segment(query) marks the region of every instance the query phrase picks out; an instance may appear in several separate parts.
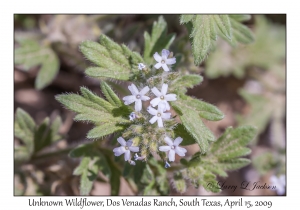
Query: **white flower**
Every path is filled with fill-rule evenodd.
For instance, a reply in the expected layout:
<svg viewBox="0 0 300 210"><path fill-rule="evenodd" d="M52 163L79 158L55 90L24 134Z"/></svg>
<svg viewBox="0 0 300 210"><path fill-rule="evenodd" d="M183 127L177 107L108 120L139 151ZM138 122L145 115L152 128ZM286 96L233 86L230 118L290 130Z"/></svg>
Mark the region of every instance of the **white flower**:
<svg viewBox="0 0 300 210"><path fill-rule="evenodd" d="M126 105L128 105L134 102L135 102L135 111L141 111L142 107L142 100L145 101L149 100L150 98L147 96L144 95L150 90L148 86L144 87L141 91L138 91L137 87L133 84L131 84L128 88L132 94L133 95L123 97L124 103Z"/></svg>
<svg viewBox="0 0 300 210"><path fill-rule="evenodd" d="M130 121L133 121L136 117L136 116L135 112L132 112L129 116Z"/></svg>
<svg viewBox="0 0 300 210"><path fill-rule="evenodd" d="M165 105L164 104L160 104L158 107L158 110L155 109L150 106L148 107L147 111L152 115L154 115L150 120L149 122L152 124L156 122L157 120L158 126L159 127L163 127L163 120L161 119L170 119L171 117L171 113L164 113L165 107Z"/></svg>
<svg viewBox="0 0 300 210"><path fill-rule="evenodd" d="M146 67L143 63L139 63L138 65L138 69L141 70L142 70Z"/></svg>
<svg viewBox="0 0 300 210"><path fill-rule="evenodd" d="M169 101L176 101L176 94L168 94L166 95L168 88L168 84L163 84L162 87L161 92L155 87L150 90L156 95L156 98L152 99L150 103L153 107L155 107L159 104L161 103L165 103L165 106L166 110L170 110L170 106L168 102Z"/></svg>
<svg viewBox="0 0 300 210"><path fill-rule="evenodd" d="M126 142L122 137L120 137L116 140L121 144L121 146L114 149L113 151L115 156L119 156L125 153L124 157L126 162L127 161L130 160L130 152L137 152L139 151L139 147L133 146L131 146L133 142L130 140Z"/></svg>
<svg viewBox="0 0 300 210"><path fill-rule="evenodd" d="M177 137L173 143L172 139L166 136L164 140L169 145L167 146L160 146L159 149L160 151L169 152L168 157L170 162L175 160L175 153L182 157L183 156L185 156L185 154L187 151L185 148L179 147L179 145L182 141L183 139L181 137Z"/></svg>
<svg viewBox="0 0 300 210"><path fill-rule="evenodd" d="M161 68L161 66L164 70L165 71L169 71L169 67L166 65L171 65L176 63L176 58L168 58L168 57L170 53L168 50L164 49L162 51L162 56L160 56L157 52L153 55L154 59L158 62L154 67L157 69Z"/></svg>
<svg viewBox="0 0 300 210"><path fill-rule="evenodd" d="M270 179L270 180L272 184L272 185L276 186L276 189L275 189L278 195L283 195L285 192L285 188L286 184L285 177L286 179L285 175L280 175L280 177L276 177L275 175L272 175Z"/></svg>

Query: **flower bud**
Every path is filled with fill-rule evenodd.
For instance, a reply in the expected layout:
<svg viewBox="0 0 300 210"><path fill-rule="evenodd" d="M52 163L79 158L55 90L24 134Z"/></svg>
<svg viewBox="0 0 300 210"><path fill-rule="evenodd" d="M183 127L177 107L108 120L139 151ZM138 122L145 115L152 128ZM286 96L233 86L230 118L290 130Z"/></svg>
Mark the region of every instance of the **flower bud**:
<svg viewBox="0 0 300 210"><path fill-rule="evenodd" d="M180 179L175 179L173 182L173 186L176 190L176 191L180 193L184 193L185 192L187 188L185 180L182 178Z"/></svg>
<svg viewBox="0 0 300 210"><path fill-rule="evenodd" d="M141 139L141 137L137 136L131 139L133 143L134 146L136 146L140 145Z"/></svg>
<svg viewBox="0 0 300 210"><path fill-rule="evenodd" d="M155 141L151 141L149 146L150 148L151 153L152 152L156 152L157 150L157 142Z"/></svg>
<svg viewBox="0 0 300 210"><path fill-rule="evenodd" d="M130 126L131 129L134 134L142 134L143 130L143 126L141 125L134 125Z"/></svg>

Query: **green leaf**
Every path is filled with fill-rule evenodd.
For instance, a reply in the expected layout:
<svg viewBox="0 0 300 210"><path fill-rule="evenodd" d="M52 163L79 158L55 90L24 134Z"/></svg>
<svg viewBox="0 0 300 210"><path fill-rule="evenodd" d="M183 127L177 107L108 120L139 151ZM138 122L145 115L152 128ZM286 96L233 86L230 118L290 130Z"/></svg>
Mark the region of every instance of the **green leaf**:
<svg viewBox="0 0 300 210"><path fill-rule="evenodd" d="M180 18L180 24L182 24L187 23L193 19L195 15L181 15Z"/></svg>
<svg viewBox="0 0 300 210"><path fill-rule="evenodd" d="M231 23L229 18L228 15L213 15L213 17L217 26L222 33L224 35L229 39L231 39L232 35L231 27Z"/></svg>
<svg viewBox="0 0 300 210"><path fill-rule="evenodd" d="M236 16L224 15L182 15L180 19L180 24L185 23L188 25L192 22L193 27L190 33L190 36L192 40L192 47L194 58L195 65L199 65L207 56L209 52L213 47L213 41L216 41L218 35L222 36L226 40L231 43L235 44L237 42L245 43L249 43L253 41L253 36L250 30L239 22L245 20L249 16L234 15Z"/></svg>
<svg viewBox="0 0 300 210"><path fill-rule="evenodd" d="M202 153L206 153L208 146L208 141L213 141L215 140L214 136L210 130L205 126L200 117L210 120L218 120L223 119L224 115L219 109L214 106L196 99L190 97L186 97L183 99L179 99L172 103L172 107L177 111L179 111L180 118L184 127L198 144Z"/></svg>
<svg viewBox="0 0 300 210"><path fill-rule="evenodd" d="M171 83L169 91L172 92L178 92L185 93L187 92L187 88L192 88L196 85L198 85L203 81L203 77L199 75L192 74L190 75L184 75L179 77Z"/></svg>
<svg viewBox="0 0 300 210"><path fill-rule="evenodd" d="M98 126L89 131L87 135L87 138L93 139L97 139L105 136L115 132L123 130L124 128L120 126L116 126L115 123L116 122L108 122L108 123L101 125Z"/></svg>
<svg viewBox="0 0 300 210"><path fill-rule="evenodd" d="M56 76L58 72L60 64L57 56L50 46L40 45L37 41L29 39L23 39L20 43L21 46L15 50L15 64L20 66L26 71L35 66L41 65L41 67L38 73L37 77L35 81L35 88L40 90L49 85L53 80Z"/></svg>
<svg viewBox="0 0 300 210"><path fill-rule="evenodd" d="M95 103L99 105L103 108L103 112L104 111L110 112L116 107L105 100L101 98L95 94L91 92L91 91L84 87L81 87L80 89L81 93L85 99L86 99ZM97 105L97 109L99 108Z"/></svg>
<svg viewBox="0 0 300 210"><path fill-rule="evenodd" d="M103 81L101 81L100 86L101 84L101 89L107 100L113 105L117 107L119 107L123 105L122 101L120 99L114 92L108 84Z"/></svg>
<svg viewBox="0 0 300 210"><path fill-rule="evenodd" d="M183 165L189 166L185 169L181 170L181 173L185 174L187 179L191 180L191 181L195 186L202 185L206 190L214 192L218 192L221 190L215 186L211 184L217 183L216 175L227 177L228 176L226 172L228 170L235 170L243 167L247 165L251 162L249 159L239 157L247 155L252 151L246 147L253 139L256 133L256 129L251 126L242 126L235 129L229 128L225 131L223 135L216 141L212 143L206 155L199 153L195 154L189 162Z"/></svg>
<svg viewBox="0 0 300 210"><path fill-rule="evenodd" d="M152 28L151 37L146 31L144 34L145 43L144 52L144 60L149 63L152 61L153 55L156 52L160 53L163 49L168 49L174 40L175 38L175 34L171 34L167 35L167 24L163 17L161 15L158 20L158 22L155 21Z"/></svg>
<svg viewBox="0 0 300 210"><path fill-rule="evenodd" d="M204 102L200 100L189 97L186 97L184 101L188 104L187 106L191 109L192 109L198 112L201 118L203 118L212 121L218 121L223 119L224 118L224 114L216 107L208 103Z"/></svg>
<svg viewBox="0 0 300 210"><path fill-rule="evenodd" d="M81 88L81 92L83 96L75 94L67 94L57 95L56 99L63 104L69 109L76 112L78 115L73 119L80 121L86 121L95 123L96 127L89 131L87 137L92 139L99 138L103 137L110 134L124 129L125 128L119 124L129 123L128 116L127 114L126 119L122 117L129 112L120 108L124 106L116 107L122 105L120 101L110 87L105 83L102 84L102 89L107 98L108 98L109 102L106 101L97 96L87 89L85 88ZM114 116L117 111L118 115Z"/></svg>
<svg viewBox="0 0 300 210"><path fill-rule="evenodd" d="M231 23L233 31L234 39L232 41L235 46L236 41L237 42L241 43L246 44L252 43L254 41L254 37L253 34L249 28L243 25L239 22L231 18Z"/></svg>
<svg viewBox="0 0 300 210"><path fill-rule="evenodd" d="M229 128L226 131L217 141L212 144L211 151L213 153L219 158L226 158L225 154L222 153L230 152L234 149L237 149L237 153L238 152L238 148L242 148L250 143L254 138L256 134L256 130L254 127L250 126L242 126L235 129ZM246 152L248 151L244 150L246 154ZM244 156L242 155L237 155L240 156Z"/></svg>
<svg viewBox="0 0 300 210"><path fill-rule="evenodd" d="M30 153L33 152L33 144L34 146L33 140L35 129L35 123L33 119L31 118L29 114L22 109L21 108L17 108L15 116L14 131L14 135L21 140L22 140L26 147Z"/></svg>
<svg viewBox="0 0 300 210"><path fill-rule="evenodd" d="M269 107L272 107L272 100L271 100L263 95L253 94L250 93L243 89L242 89L238 91L240 92L239 93L242 97L247 103L250 107L250 111L244 116L238 115L237 119L240 126L241 125L250 125L254 126L258 129L258 133L260 133L265 129L269 122L270 118L271 118L273 109ZM262 113L261 110L266 110Z"/></svg>
<svg viewBox="0 0 300 210"><path fill-rule="evenodd" d="M87 68L85 73L89 76L100 79L103 78L111 78L121 80L129 80L134 74L138 72L138 63L143 63L143 59L136 53L131 51L124 45L121 46L114 42L106 36L102 34L100 37L100 44L92 41L85 41L80 45L80 49L86 58L98 66Z"/></svg>
<svg viewBox="0 0 300 210"><path fill-rule="evenodd" d="M180 117L182 124L189 133L191 134L198 144L202 153L206 153L208 149L209 143L208 145L208 141L213 141L215 140L214 136L210 130L206 127L200 118L198 112L190 108L186 101L180 99L172 103L172 106L177 109L181 111L182 115L180 115Z"/></svg>
<svg viewBox="0 0 300 210"><path fill-rule="evenodd" d="M79 157L83 156L83 157L79 165L74 169L73 174L76 175L81 175L80 180L80 194L83 195L89 195L90 192L93 186L94 181L97 179L98 173L100 171L109 178L111 177L112 173L111 171L105 155L102 154L97 148L95 144L83 144L85 145L81 145L74 149L69 153L70 157Z"/></svg>
<svg viewBox="0 0 300 210"><path fill-rule="evenodd" d="M194 144L197 142L190 133L186 130L182 124L178 124L174 130L176 136L178 137L178 136L183 138L183 140L181 144L183 146Z"/></svg>
<svg viewBox="0 0 300 210"><path fill-rule="evenodd" d="M62 124L62 121L60 116L57 116L53 121L51 124L50 128L51 132L51 134L52 140L51 138L51 143L53 143L63 138L62 137L62 136L58 134L59 132L59 130Z"/></svg>
<svg viewBox="0 0 300 210"><path fill-rule="evenodd" d="M52 134L50 131L49 125L50 121L48 117L46 118L45 118L43 122L37 128L34 137L34 151L37 152L44 148L45 147L51 144Z"/></svg>

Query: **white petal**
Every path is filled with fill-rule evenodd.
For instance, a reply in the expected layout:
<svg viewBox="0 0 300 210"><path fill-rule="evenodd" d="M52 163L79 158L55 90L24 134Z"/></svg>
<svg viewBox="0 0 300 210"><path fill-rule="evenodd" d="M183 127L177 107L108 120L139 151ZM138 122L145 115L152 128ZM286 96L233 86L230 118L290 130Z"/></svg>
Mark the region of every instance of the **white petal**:
<svg viewBox="0 0 300 210"><path fill-rule="evenodd" d="M135 101L135 111L141 111L142 107L142 103L140 99L139 99Z"/></svg>
<svg viewBox="0 0 300 210"><path fill-rule="evenodd" d="M180 137L177 137L174 141L174 145L177 146L184 140Z"/></svg>
<svg viewBox="0 0 300 210"><path fill-rule="evenodd" d="M162 118L165 119L170 119L171 117L171 113L162 113Z"/></svg>
<svg viewBox="0 0 300 210"><path fill-rule="evenodd" d="M151 89L147 86L145 87L141 90L139 94L142 95L144 95Z"/></svg>
<svg viewBox="0 0 300 210"><path fill-rule="evenodd" d="M170 58L166 60L166 64L171 65L176 63L176 58Z"/></svg>
<svg viewBox="0 0 300 210"><path fill-rule="evenodd" d="M177 94L167 94L169 95L165 95L165 100L168 101L176 101L177 100L176 95Z"/></svg>
<svg viewBox="0 0 300 210"><path fill-rule="evenodd" d="M136 96L132 95L128 96L123 97L124 103L126 105L128 105L132 103L136 100Z"/></svg>
<svg viewBox="0 0 300 210"><path fill-rule="evenodd" d="M159 63L161 62L161 58L162 59L160 55L156 52L153 56L155 60Z"/></svg>
<svg viewBox="0 0 300 210"><path fill-rule="evenodd" d="M162 57L166 59L167 57L168 59L168 57L170 53L171 52L165 49L163 49L162 52Z"/></svg>
<svg viewBox="0 0 300 210"><path fill-rule="evenodd" d="M169 161L174 161L175 159L175 152L172 148L169 152L168 158L169 156Z"/></svg>
<svg viewBox="0 0 300 210"><path fill-rule="evenodd" d="M170 137L166 136L164 139L164 140L169 146L173 146L173 141Z"/></svg>
<svg viewBox="0 0 300 210"><path fill-rule="evenodd" d="M117 140L122 146L126 146L126 142L122 137L118 137L120 138L117 138Z"/></svg>
<svg viewBox="0 0 300 210"><path fill-rule="evenodd" d="M139 152L139 147L135 146L131 146L130 148L129 146L129 150L133 152Z"/></svg>
<svg viewBox="0 0 300 210"><path fill-rule="evenodd" d="M161 103L162 105L160 106L163 106L163 111L166 112L164 111L170 110L170 106L168 102L164 100L160 100L159 107Z"/></svg>
<svg viewBox="0 0 300 210"><path fill-rule="evenodd" d="M176 146L175 151L179 156L185 156L185 154L187 151L185 148L177 147Z"/></svg>
<svg viewBox="0 0 300 210"><path fill-rule="evenodd" d="M141 100L144 101L146 101L150 99L150 97L146 96L141 96Z"/></svg>
<svg viewBox="0 0 300 210"><path fill-rule="evenodd" d="M158 97L160 97L162 95L160 91L155 87L150 90Z"/></svg>
<svg viewBox="0 0 300 210"><path fill-rule="evenodd" d="M163 113L166 109L166 103L159 103L158 106L158 112Z"/></svg>
<svg viewBox="0 0 300 210"><path fill-rule="evenodd" d="M172 149L171 148L170 146L160 146L159 148L159 152L160 151L166 152Z"/></svg>
<svg viewBox="0 0 300 210"><path fill-rule="evenodd" d="M153 116L150 120L149 122L152 124L156 122L158 118L157 116Z"/></svg>
<svg viewBox="0 0 300 210"><path fill-rule="evenodd" d="M162 64L162 69L163 67L164 71L169 71L169 67L165 64Z"/></svg>
<svg viewBox="0 0 300 210"><path fill-rule="evenodd" d="M134 84L130 84L132 85L128 86L129 91L130 90L133 95L137 95L139 92L137 88Z"/></svg>
<svg viewBox="0 0 300 210"><path fill-rule="evenodd" d="M124 157L125 161L128 161L130 158L130 152L131 151L127 150L126 149Z"/></svg>
<svg viewBox="0 0 300 210"><path fill-rule="evenodd" d="M168 84L163 84L162 87L161 91L162 95L164 95L165 96L167 92L168 88Z"/></svg>
<svg viewBox="0 0 300 210"><path fill-rule="evenodd" d="M125 152L125 148L122 146L120 147L114 148L114 150L113 151L115 156L119 156L123 154Z"/></svg>
<svg viewBox="0 0 300 210"><path fill-rule="evenodd" d="M139 63L138 65L138 69L141 70L142 70L146 67L143 63Z"/></svg>
<svg viewBox="0 0 300 210"><path fill-rule="evenodd" d="M133 141L132 140L128 140L126 143L126 146L130 147L133 143Z"/></svg>
<svg viewBox="0 0 300 210"><path fill-rule="evenodd" d="M162 64L160 63L158 63L153 66L157 69L161 68Z"/></svg>
<svg viewBox="0 0 300 210"><path fill-rule="evenodd" d="M147 108L147 111L152 115L157 115L157 110L153 108L150 106Z"/></svg>
<svg viewBox="0 0 300 210"><path fill-rule="evenodd" d="M158 97L153 99L150 101L150 104L154 107L156 107L161 101L162 100Z"/></svg>
<svg viewBox="0 0 300 210"><path fill-rule="evenodd" d="M159 116L157 120L158 124L158 127L164 127L163 124L162 118L160 117Z"/></svg>

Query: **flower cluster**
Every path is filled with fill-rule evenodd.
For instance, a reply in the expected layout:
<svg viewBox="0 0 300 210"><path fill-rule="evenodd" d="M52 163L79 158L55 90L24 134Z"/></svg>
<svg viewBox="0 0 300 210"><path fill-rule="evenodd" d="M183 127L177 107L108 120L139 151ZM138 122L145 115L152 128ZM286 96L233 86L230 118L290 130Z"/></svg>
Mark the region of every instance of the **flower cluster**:
<svg viewBox="0 0 300 210"><path fill-rule="evenodd" d="M150 106L148 106L147 110L150 115L152 115L151 120L149 117L149 123L153 125L156 121L159 128L163 128L164 126L163 120L167 119L171 119L170 106L169 101L177 101L176 94L168 93L168 84L164 83L163 82L160 92L157 87L153 87L151 91L155 96L150 102ZM125 106L134 103L135 111L130 114L129 118L132 122L137 118L138 114L135 113L142 111L142 101L146 101L150 100L150 97L146 95L150 90L149 86L141 87L139 90L135 84L132 84L127 87L131 93L131 95L123 97L124 102ZM184 140L180 137L176 138L174 141L167 136L163 139L168 146L160 146L159 151L167 152L169 161L175 161L175 154L178 154L180 156L185 156L186 149L177 146ZM132 140L125 141L122 137L118 137L118 141L121 145L121 147L116 148L113 150L116 157L124 154L125 161L129 161L130 165L135 165L135 162L130 160L130 152L139 152L139 147L132 146ZM170 52L164 49L161 56L156 52L153 56L157 63L153 66L157 69L162 68L166 72L170 71L170 65L175 64L176 62L176 58L169 58ZM147 69L146 65L142 63L138 63L138 70L143 70ZM139 157L136 153L133 158L136 160L141 160L145 157ZM171 166L166 161L166 168Z"/></svg>

